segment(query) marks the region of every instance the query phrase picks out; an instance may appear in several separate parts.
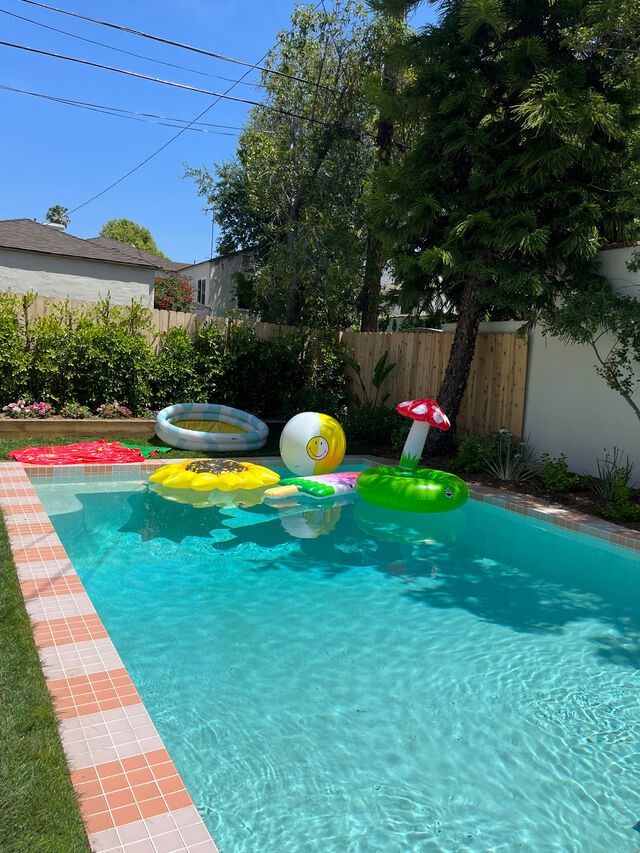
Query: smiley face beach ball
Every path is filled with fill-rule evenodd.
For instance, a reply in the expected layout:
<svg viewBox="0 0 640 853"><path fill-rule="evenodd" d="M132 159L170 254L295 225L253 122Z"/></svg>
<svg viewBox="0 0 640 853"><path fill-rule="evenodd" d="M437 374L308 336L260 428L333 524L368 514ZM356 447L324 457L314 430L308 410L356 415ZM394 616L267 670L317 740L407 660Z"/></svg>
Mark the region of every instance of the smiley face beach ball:
<svg viewBox="0 0 640 853"><path fill-rule="evenodd" d="M288 421L283 430L280 440L280 453L284 463L289 470L298 476L306 476L332 473L340 464L344 457L346 446L345 434L341 426L333 417L318 412L304 412L296 415Z"/></svg>

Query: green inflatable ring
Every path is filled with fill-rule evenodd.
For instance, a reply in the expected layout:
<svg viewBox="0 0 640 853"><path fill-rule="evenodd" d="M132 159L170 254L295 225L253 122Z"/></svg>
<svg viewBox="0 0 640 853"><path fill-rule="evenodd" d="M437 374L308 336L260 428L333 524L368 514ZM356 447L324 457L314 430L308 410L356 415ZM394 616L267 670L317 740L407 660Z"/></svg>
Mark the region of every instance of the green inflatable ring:
<svg viewBox="0 0 640 853"><path fill-rule="evenodd" d="M469 497L469 491L465 482L455 475L445 472L426 468L406 469L390 466L367 468L356 479L356 489L363 499L373 504L388 508L412 512L433 513L452 511L463 505Z"/></svg>

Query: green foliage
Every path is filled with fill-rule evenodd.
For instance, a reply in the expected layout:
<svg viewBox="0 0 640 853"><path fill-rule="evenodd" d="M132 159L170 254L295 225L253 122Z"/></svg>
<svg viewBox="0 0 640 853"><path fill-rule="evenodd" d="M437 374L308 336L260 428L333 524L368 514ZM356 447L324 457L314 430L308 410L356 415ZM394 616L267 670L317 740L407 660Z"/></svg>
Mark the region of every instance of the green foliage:
<svg viewBox="0 0 640 853"><path fill-rule="evenodd" d="M72 310L67 302L53 304L49 313L29 322L28 309L33 300L0 293L0 340L6 340L6 350L0 350L0 364L7 354L6 369L0 373L0 404L13 406L6 414L32 416L28 405L38 399L70 412L66 417L78 417L82 407L96 408L108 401L144 416L153 401L154 411L177 402L218 402L271 417L289 417L303 409L337 414L345 402L344 352L331 332L309 334L299 329L264 341L257 337L254 328L230 318L223 332L213 322L199 326L193 339L182 328L174 328L161 336L157 356L148 342L151 330L149 312L137 303L122 308L105 300L90 308Z"/></svg>
<svg viewBox="0 0 640 853"><path fill-rule="evenodd" d="M156 278L154 286L154 308L161 310L191 312L194 299L193 292L193 287L188 277L177 273L172 273L165 276Z"/></svg>
<svg viewBox="0 0 640 853"><path fill-rule="evenodd" d="M374 408L384 405L391 394L386 394L380 399L381 386L395 367L396 363L387 364L388 354L387 350L375 364L372 375L371 384L375 390L375 394L372 398L367 387L361 376L361 366L356 360L349 356L345 356L344 359L347 365L355 374L360 386L361 392L361 398L353 394L351 402L356 405L368 406Z"/></svg>
<svg viewBox="0 0 640 853"><path fill-rule="evenodd" d="M622 463L622 450L614 446L612 451L604 450L604 458L596 460L598 474L597 477L590 475L586 478L587 484L598 498L607 504L613 502L621 484L627 487L634 467L627 456L625 464Z"/></svg>
<svg viewBox="0 0 640 853"><path fill-rule="evenodd" d="M458 446L456 459L454 463L456 470L468 473L474 473L485 469L487 459L492 457L495 440L495 436L488 436L477 433L472 433L463 436Z"/></svg>
<svg viewBox="0 0 640 853"><path fill-rule="evenodd" d="M244 275L241 284L243 296L251 295L251 308L267 321L314 327L341 328L357 317L356 298L361 288L366 239L364 192L376 161L375 144L376 109L367 94L372 78L381 81L384 51L390 32L406 28L404 21L388 20L374 14L357 0L339 0L326 8L296 5L288 31L281 32L264 65L289 77L263 72L264 102L272 109L255 108L239 138L235 158L211 168L187 168L185 175L195 180L198 192L216 212L221 238L218 247L222 254L248 248L255 250L259 262L249 279ZM318 82L315 87L291 79L291 75Z"/></svg>
<svg viewBox="0 0 640 853"><path fill-rule="evenodd" d="M125 218L111 219L103 225L100 231L100 235L126 244L158 256L164 258L166 257L158 248L148 228L140 225L133 221Z"/></svg>
<svg viewBox="0 0 640 853"><path fill-rule="evenodd" d="M68 209L61 205L54 205L48 209L45 215L45 220L51 223L64 225L65 227L70 223L70 218L67 213Z"/></svg>
<svg viewBox="0 0 640 853"><path fill-rule="evenodd" d="M537 474L539 469L534 453L526 440L521 440L505 428L490 435L483 435L475 433L465 435L460 442L454 465L457 471L472 473L484 470L500 480L519 482L527 480Z"/></svg>
<svg viewBox="0 0 640 853"><path fill-rule="evenodd" d="M540 475L542 481L547 491L554 495L561 495L580 485L582 478L578 475L573 475L569 474L565 453L556 458L551 458L550 453L544 453L541 458L543 465Z"/></svg>
<svg viewBox="0 0 640 853"><path fill-rule="evenodd" d="M99 418L112 420L132 417L133 413L130 409L115 401L112 403L107 403L103 404L97 408L96 413Z"/></svg>
<svg viewBox="0 0 640 853"><path fill-rule="evenodd" d="M339 419L347 437L348 441L356 440L366 442L371 445L385 447L391 446L392 435L399 430L401 416L395 410L382 405L375 405L371 403L365 403L359 406L351 406L344 409Z"/></svg>
<svg viewBox="0 0 640 853"><path fill-rule="evenodd" d="M615 446L611 453L605 449L604 459L597 459L598 477L589 476L586 481L596 496L603 502L599 509L603 516L615 522L628 521L640 521L640 503L633 499L633 493L629 483L634 466L626 456L626 462L622 462L622 451Z"/></svg>
<svg viewBox="0 0 640 853"><path fill-rule="evenodd" d="M156 406L160 409L175 403L190 402L207 402L207 391L198 370L196 359L196 347L187 332L182 328L174 327L161 336L160 349L154 360L152 371L152 398Z"/></svg>
<svg viewBox="0 0 640 853"><path fill-rule="evenodd" d="M92 416L92 411L87 407L75 402L71 402L66 404L65 404L60 408L58 413L60 417L68 419L84 419Z"/></svg>
<svg viewBox="0 0 640 853"><path fill-rule="evenodd" d="M31 359L31 355L28 348L24 344L24 329L21 323L27 309L33 298L28 294L22 297L16 295L9 292L0 292L0 405L5 405L19 398L25 392Z"/></svg>
<svg viewBox="0 0 640 853"><path fill-rule="evenodd" d="M538 473L539 469L534 450L528 445L527 440L521 440L505 430L495 433L491 457L486 460L485 470L501 481L522 482L530 479Z"/></svg>
<svg viewBox="0 0 640 853"><path fill-rule="evenodd" d="M626 481L623 469L618 469L613 485L613 492L611 500L600 508L603 516L615 522L626 521L640 521L640 503L632 499L633 494Z"/></svg>
<svg viewBox="0 0 640 853"><path fill-rule="evenodd" d="M148 373L153 354L146 337L151 328L148 311L136 303L129 306L113 306L107 298L89 308L72 310L67 301L53 304L48 314L29 320L28 310L33 301L31 293L19 299L5 293L0 295L0 335L7 343L6 349L0 349L0 364L7 356L6 370L0 372L0 401L7 403L20 397L48 402L58 408L71 400L93 409L105 400L120 400L136 411L140 411L149 401Z"/></svg>
<svg viewBox="0 0 640 853"><path fill-rule="evenodd" d="M637 4L562 0L507 3L496 0L451 0L442 4L440 20L417 36L398 41L397 63L413 72L413 81L391 99L382 92L379 103L397 120L409 117L418 123L419 133L402 160L378 171L369 204L376 230L392 260L397 282L422 291L423 299L439 294L460 311L461 326L471 332L451 351L450 369L438 394L453 422L464 390L479 320L489 311L532 322L545 310L552 314L559 300L585 289L595 293L602 284L595 262L600 245L638 238L640 90ZM375 0L375 6L391 15L406 11L414 4L408 0Z"/></svg>

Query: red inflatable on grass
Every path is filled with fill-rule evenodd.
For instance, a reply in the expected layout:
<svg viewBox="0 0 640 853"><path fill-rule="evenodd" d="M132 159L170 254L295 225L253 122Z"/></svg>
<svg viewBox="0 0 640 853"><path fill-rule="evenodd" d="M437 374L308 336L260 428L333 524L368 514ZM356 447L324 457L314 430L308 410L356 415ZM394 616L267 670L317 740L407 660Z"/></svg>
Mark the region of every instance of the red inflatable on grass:
<svg viewBox="0 0 640 853"><path fill-rule="evenodd" d="M10 452L9 457L24 463L46 465L62 465L88 463L103 464L144 462L145 458L138 448L128 448L117 442L100 440L93 442L84 442L73 444L56 446L26 447L20 450Z"/></svg>

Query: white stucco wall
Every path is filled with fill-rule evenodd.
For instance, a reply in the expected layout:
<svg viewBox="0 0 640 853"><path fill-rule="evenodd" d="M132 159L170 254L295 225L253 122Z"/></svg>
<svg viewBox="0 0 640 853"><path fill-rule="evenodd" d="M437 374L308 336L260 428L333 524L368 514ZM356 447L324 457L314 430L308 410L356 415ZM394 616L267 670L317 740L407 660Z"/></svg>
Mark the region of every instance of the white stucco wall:
<svg viewBox="0 0 640 853"><path fill-rule="evenodd" d="M636 466L631 481L640 483L640 421L622 397L611 389L595 370L596 358L591 347L584 345L566 345L556 338L545 337L535 328L529 335L527 378L523 433L538 454L549 452L553 458L565 453L570 470L580 473L597 473L596 459L604 457L604 450L613 451L614 446L621 449ZM515 332L521 327L520 322L503 322L481 323L479 332ZM455 331L455 323L443 326L443 331ZM633 398L640 406L640 391ZM608 352L604 338L601 351Z"/></svg>
<svg viewBox="0 0 640 853"><path fill-rule="evenodd" d="M605 448L610 451L616 446L624 451L636 465L632 481L640 480L640 422L629 405L597 374L595 369L596 357L591 347L584 345L566 345L557 339L543 336L537 329L530 333L524 423L524 432L539 453L548 451L554 458L565 452L570 470L582 473L597 473L596 458L603 458ZM640 393L633 398L640 406Z"/></svg>
<svg viewBox="0 0 640 853"><path fill-rule="evenodd" d="M234 273L241 271L242 267L242 254L238 254L231 257L211 260L192 265L179 272L188 277L193 288L194 298L197 294L197 280L203 278L207 279L206 305L213 316L226 316L228 312L237 307L236 284L232 277Z"/></svg>
<svg viewBox="0 0 640 853"><path fill-rule="evenodd" d="M630 272L626 265L636 254L640 254L640 246L632 246L623 248L602 250L598 257L601 271L613 285L613 289L622 295L630 296L640 300L640 272Z"/></svg>
<svg viewBox="0 0 640 853"><path fill-rule="evenodd" d="M36 253L24 252L0 248L0 291L11 290L16 293L35 292L42 296L73 299L94 302L110 294L112 302L119 304L130 304L132 299L141 300L146 307L153 308L155 269Z"/></svg>

